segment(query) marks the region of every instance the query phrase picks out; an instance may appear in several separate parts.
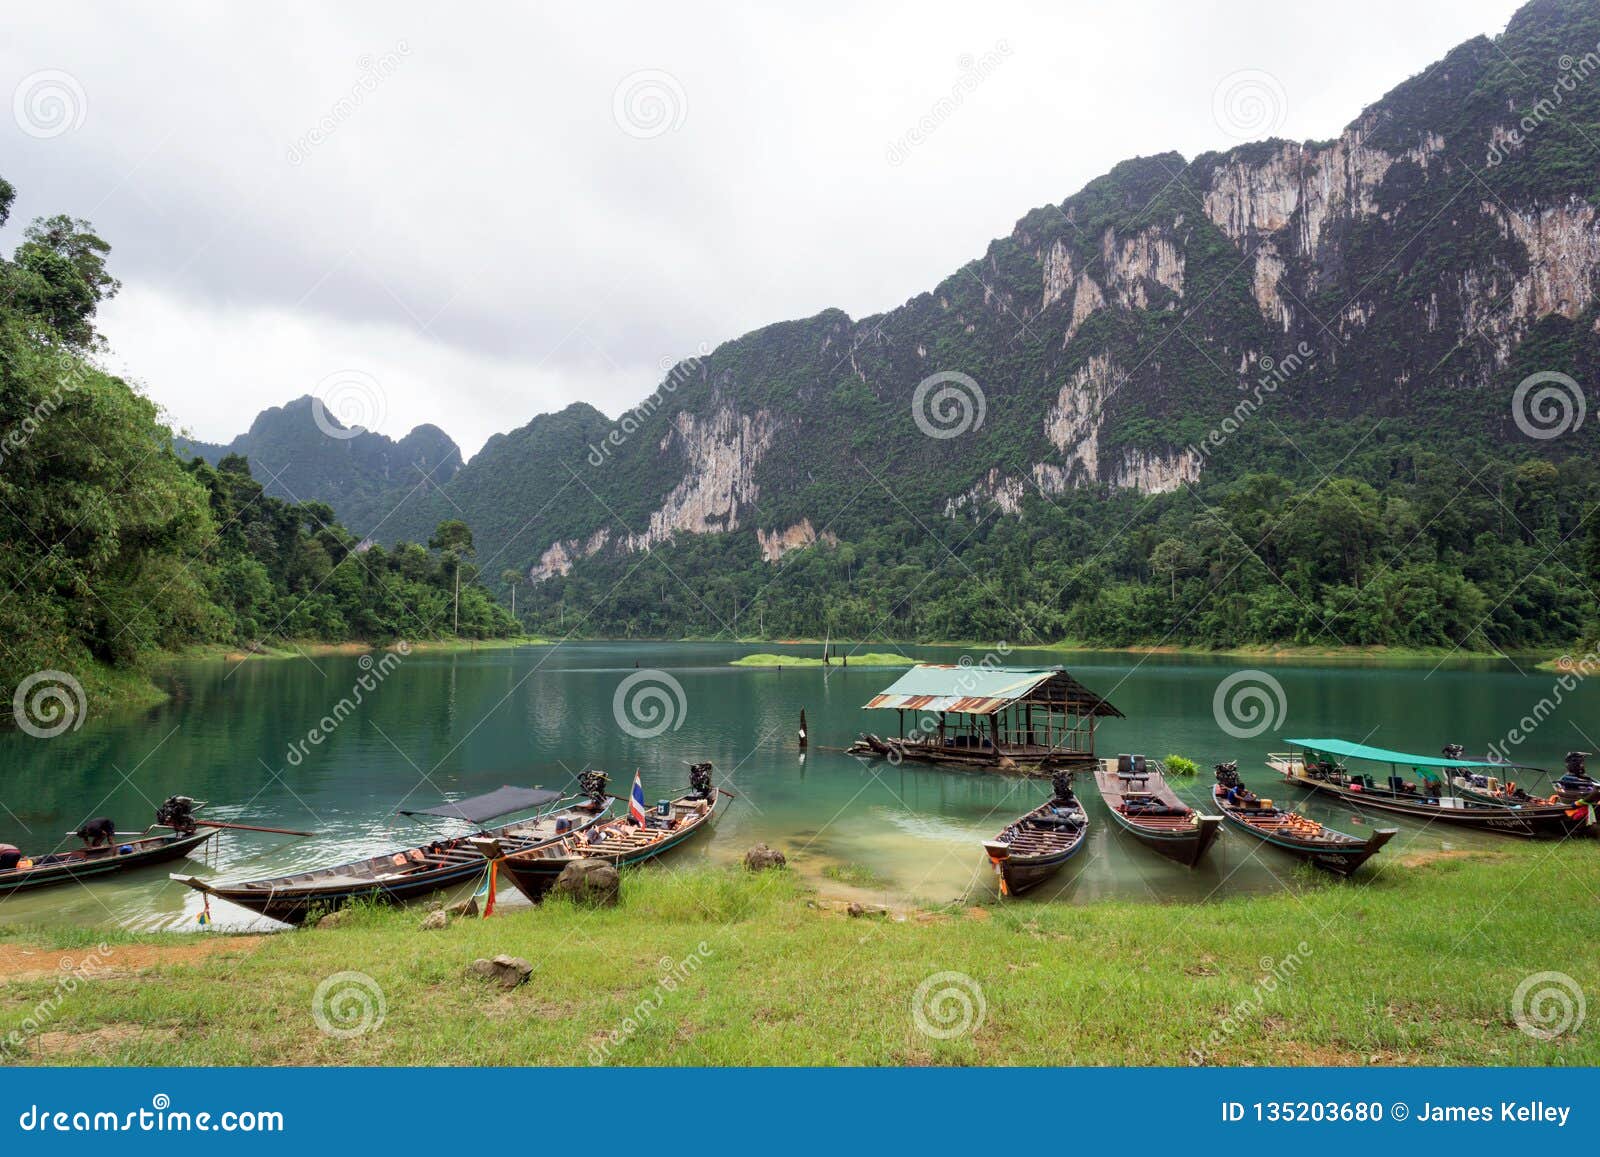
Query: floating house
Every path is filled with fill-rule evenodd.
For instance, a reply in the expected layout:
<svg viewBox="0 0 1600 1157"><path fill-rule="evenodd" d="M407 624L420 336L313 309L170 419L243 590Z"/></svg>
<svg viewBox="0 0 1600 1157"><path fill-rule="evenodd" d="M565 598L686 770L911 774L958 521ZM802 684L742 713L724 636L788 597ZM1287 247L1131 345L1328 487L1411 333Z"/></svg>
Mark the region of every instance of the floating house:
<svg viewBox="0 0 1600 1157"><path fill-rule="evenodd" d="M1076 680L1061 667L1032 668L926 664L912 668L863 706L869 710L895 710L899 723L892 737L864 733L849 751L892 759L1025 771L1041 771L1095 765L1095 730L1098 719L1124 716L1111 703Z"/></svg>

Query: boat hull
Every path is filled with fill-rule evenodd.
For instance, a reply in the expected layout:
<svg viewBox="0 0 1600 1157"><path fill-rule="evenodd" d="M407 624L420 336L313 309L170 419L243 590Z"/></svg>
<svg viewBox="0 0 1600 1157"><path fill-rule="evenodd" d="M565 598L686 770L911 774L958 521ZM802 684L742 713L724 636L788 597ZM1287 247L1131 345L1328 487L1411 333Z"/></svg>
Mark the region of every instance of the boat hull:
<svg viewBox="0 0 1600 1157"><path fill-rule="evenodd" d="M1171 788L1158 764L1137 775L1119 776L1114 760L1100 761L1095 770L1096 785L1115 823L1145 845L1187 867L1194 868L1219 836L1222 816L1202 814L1183 802ZM1126 810L1129 793L1136 797L1146 796L1173 810L1187 811L1189 816L1143 816Z"/></svg>
<svg viewBox="0 0 1600 1157"><path fill-rule="evenodd" d="M1116 809L1111 807L1110 814L1115 822L1149 848L1189 868L1196 867L1219 836L1223 822L1223 816L1196 815L1194 828L1176 832L1157 830L1137 823Z"/></svg>
<svg viewBox="0 0 1600 1157"><path fill-rule="evenodd" d="M1010 824L995 838L984 843L984 850L999 877L1002 895L1015 896L1034 888L1054 875L1086 845L1089 826L1087 814L1075 800L1070 804L1054 798ZM1061 814L1062 808L1071 813L1066 816L1075 826L1063 825L1051 818Z"/></svg>
<svg viewBox="0 0 1600 1157"><path fill-rule="evenodd" d="M1481 800L1463 801L1464 806L1452 806L1404 798L1382 788L1354 791L1340 785L1277 769L1285 783L1332 796L1361 809L1411 817L1426 823L1439 822L1472 829L1531 838L1561 838L1584 834L1590 830L1587 818L1570 816L1568 807L1561 805L1514 806Z"/></svg>
<svg viewBox="0 0 1600 1157"><path fill-rule="evenodd" d="M566 867L580 860L599 859L619 869L644 863L673 850L710 826L715 817L719 796L701 818L695 819L657 841L643 847L619 850L606 849L601 845L585 845L573 848L570 854L542 854L537 850L508 855L498 860L498 871L510 877L513 883L530 901L538 903L546 896Z"/></svg>
<svg viewBox="0 0 1600 1157"><path fill-rule="evenodd" d="M1002 860L994 861L993 850L994 845L986 844L985 849L991 853L991 858L1002 881L1004 894L1011 896L1020 895L1050 879L1085 846L1086 839L1080 838L1064 851L1046 856L1018 856L1008 855Z"/></svg>
<svg viewBox="0 0 1600 1157"><path fill-rule="evenodd" d="M452 849L454 861L426 870L394 875L386 879L348 877L341 881L339 873L365 871L377 862L408 854L411 849L299 875L221 885L193 877L173 877L196 890L286 924L301 924L312 916L330 913L357 901L399 904L481 880L487 868L487 858L463 839ZM507 840L515 832L528 830L562 817L573 819L575 831L584 831L605 817L607 809L569 808L540 817L535 821L521 821L492 830L486 835ZM566 837L551 830L547 837L530 839L523 847L538 847Z"/></svg>
<svg viewBox="0 0 1600 1157"><path fill-rule="evenodd" d="M1349 877L1382 849L1398 832L1394 829L1378 829L1365 841L1331 829L1322 829L1338 839L1334 841L1302 839L1279 831L1271 830L1247 816L1245 809L1230 807L1224 801L1220 792L1214 789L1214 797L1225 819L1232 827L1262 842L1303 859L1321 869L1340 876Z"/></svg>
<svg viewBox="0 0 1600 1157"><path fill-rule="evenodd" d="M151 845L124 855L117 855L114 849L80 849L68 854L71 858L55 864L44 864L31 868L0 872L0 896L68 882L124 872L181 858L216 835L218 829L201 829L189 835L166 835L121 841L117 846L146 844Z"/></svg>

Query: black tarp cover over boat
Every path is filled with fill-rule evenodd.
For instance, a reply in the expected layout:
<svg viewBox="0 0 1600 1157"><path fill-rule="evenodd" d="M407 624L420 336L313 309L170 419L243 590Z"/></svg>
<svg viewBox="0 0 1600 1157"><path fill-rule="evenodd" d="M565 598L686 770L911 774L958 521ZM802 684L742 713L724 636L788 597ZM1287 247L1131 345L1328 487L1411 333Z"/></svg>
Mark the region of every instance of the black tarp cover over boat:
<svg viewBox="0 0 1600 1157"><path fill-rule="evenodd" d="M430 816L458 819L473 823L482 823L499 816L540 807L561 798L558 792L546 789L505 785L485 794L424 809L401 810L398 814L410 816Z"/></svg>

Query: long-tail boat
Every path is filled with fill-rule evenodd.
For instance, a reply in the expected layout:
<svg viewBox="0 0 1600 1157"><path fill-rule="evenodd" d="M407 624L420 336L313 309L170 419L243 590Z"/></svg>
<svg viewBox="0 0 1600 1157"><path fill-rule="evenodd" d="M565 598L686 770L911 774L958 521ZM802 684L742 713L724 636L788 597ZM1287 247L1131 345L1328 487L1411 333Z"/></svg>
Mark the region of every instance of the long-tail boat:
<svg viewBox="0 0 1600 1157"><path fill-rule="evenodd" d="M203 829L192 813L205 805L186 796L172 796L156 809L156 822L141 832L116 832L110 820L93 821L105 825L106 843L31 856L10 845L0 845L0 891L0 895L132 870L181 858L216 835L219 823L206 824ZM84 829L68 834L86 838ZM157 827L170 828L169 832L155 834Z"/></svg>
<svg viewBox="0 0 1600 1157"><path fill-rule="evenodd" d="M1041 883L1055 873L1084 846L1089 827L1088 816L1074 792L1072 772L1057 772L1052 775L1052 796L1046 802L1010 824L994 838L984 843L983 847L999 878L1001 895L1018 895Z"/></svg>
<svg viewBox="0 0 1600 1157"><path fill-rule="evenodd" d="M1542 801L1524 803L1484 799L1455 793L1444 777L1461 771L1504 770L1504 766L1483 761L1416 755L1334 739L1288 739L1289 745L1302 750L1269 754L1267 762L1286 782L1330 795L1358 807L1484 831L1529 837L1582 835L1594 824L1594 808L1589 805ZM1389 774L1381 781L1366 773L1351 772L1333 756L1387 765ZM1411 781L1398 773L1402 766L1410 768L1417 778Z"/></svg>
<svg viewBox="0 0 1600 1157"><path fill-rule="evenodd" d="M598 859L617 867L637 865L674 849L711 823L719 799L731 794L712 785L713 764L706 762L691 766L689 793L646 810L641 782L636 774L628 815L593 825L590 829L531 847L515 848L496 836L474 839L474 846L494 863L496 871L508 874L517 888L533 903L543 899L567 865L584 859Z"/></svg>
<svg viewBox="0 0 1600 1157"><path fill-rule="evenodd" d="M586 795L576 802L486 831L443 839L347 863L276 877L228 883L174 874L172 878L206 895L231 902L283 923L300 924L313 914L330 913L358 899L399 903L483 877L488 863L474 842L475 838L492 837L509 849L535 848L591 827L601 821L614 801L604 792L606 778L603 772L586 772L580 778ZM545 807L564 798L556 791L507 785L485 794L424 809L404 810L398 814L460 820L476 826L501 816Z"/></svg>
<svg viewBox="0 0 1600 1157"><path fill-rule="evenodd" d="M1114 760L1102 760L1095 772L1096 785L1115 822L1146 845L1188 867L1194 868L1217 838L1223 822L1222 816L1202 814L1182 801L1166 781L1162 764L1141 755L1120 755Z"/></svg>
<svg viewBox="0 0 1600 1157"><path fill-rule="evenodd" d="M1271 799L1263 799L1246 789L1239 777L1236 762L1216 765L1217 782L1213 785L1213 795L1226 820L1242 831L1273 846L1302 858L1318 867L1342 876L1349 876L1387 844L1398 833L1394 828L1377 829L1365 840L1328 827L1295 812L1276 807Z"/></svg>
<svg viewBox="0 0 1600 1157"><path fill-rule="evenodd" d="M1519 807L1535 804L1563 804L1570 808L1580 804L1594 805L1600 802L1600 784L1588 775L1586 767L1587 752L1575 751L1565 755L1565 772L1553 782L1550 794L1542 797L1527 791L1527 783L1540 779L1549 779L1551 773L1533 766L1486 759L1500 774L1491 774L1488 767L1478 770L1461 769L1451 776L1451 785L1460 794L1504 806ZM1457 744L1446 744L1442 753L1446 758L1464 759L1464 748Z"/></svg>

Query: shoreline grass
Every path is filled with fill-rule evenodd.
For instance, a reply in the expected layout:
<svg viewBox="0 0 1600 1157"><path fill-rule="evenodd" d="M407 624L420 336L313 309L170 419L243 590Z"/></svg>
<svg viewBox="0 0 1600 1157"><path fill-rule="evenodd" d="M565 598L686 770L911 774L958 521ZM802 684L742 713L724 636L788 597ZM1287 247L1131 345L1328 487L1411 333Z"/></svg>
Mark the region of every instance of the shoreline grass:
<svg viewBox="0 0 1600 1157"><path fill-rule="evenodd" d="M248 947L118 972L121 944L194 942L196 936L113 936L108 971L83 980L15 1054L22 1063L180 1065L311 1064L1011 1064L1026 1065L1347 1064L1468 1065L1600 1063L1600 1031L1591 1023L1547 1041L1520 1029L1511 1007L1519 985L1536 973L1565 972L1582 992L1598 990L1591 879L1599 850L1587 839L1560 846L1512 843L1489 853L1399 856L1347 884L1288 869L1284 894L1176 904L1011 902L852 919L814 897L791 871L750 876L737 869L651 867L626 874L621 906L591 911L556 902L421 932L422 910L361 909L339 927L259 937ZM313 1013L319 986L341 972L370 978L366 1007L383 1009L381 1024L346 1038L319 1031ZM0 1037L58 991L59 977L40 976L0 988ZM534 967L530 983L509 992L464 974L474 957L521 955ZM974 1022L947 1040L920 1031L916 1014L919 985L944 973L923 995L923 1022L964 1007L941 988L964 991ZM324 1015L361 1013L362 1002L324 989ZM4 942L52 937L42 930L11 930Z"/></svg>

